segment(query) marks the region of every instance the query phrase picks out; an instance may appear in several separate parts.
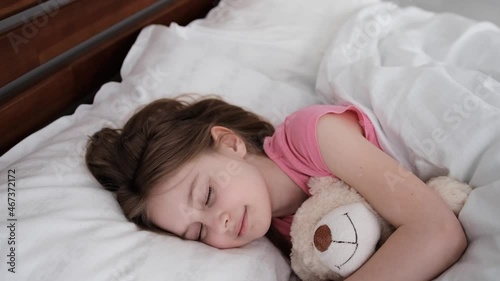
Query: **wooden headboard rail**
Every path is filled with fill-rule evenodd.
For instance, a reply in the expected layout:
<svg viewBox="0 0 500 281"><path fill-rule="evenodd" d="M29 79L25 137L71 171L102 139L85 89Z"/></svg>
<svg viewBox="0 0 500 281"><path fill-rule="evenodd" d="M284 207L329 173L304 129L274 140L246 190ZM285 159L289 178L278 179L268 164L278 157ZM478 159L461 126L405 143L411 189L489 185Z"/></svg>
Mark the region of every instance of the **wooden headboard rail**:
<svg viewBox="0 0 500 281"><path fill-rule="evenodd" d="M142 28L150 24L160 24L167 25L173 22L184 25L205 15L218 1L211 0L73 0L50 15L34 17L29 20L23 19L24 23L2 31L0 20L0 68L0 154L2 154L22 139L66 113L68 108L74 106L94 92L104 83L117 76L124 58ZM24 32L30 24L37 28L37 32L32 33L29 39ZM12 44L12 37L21 37L16 45Z"/></svg>

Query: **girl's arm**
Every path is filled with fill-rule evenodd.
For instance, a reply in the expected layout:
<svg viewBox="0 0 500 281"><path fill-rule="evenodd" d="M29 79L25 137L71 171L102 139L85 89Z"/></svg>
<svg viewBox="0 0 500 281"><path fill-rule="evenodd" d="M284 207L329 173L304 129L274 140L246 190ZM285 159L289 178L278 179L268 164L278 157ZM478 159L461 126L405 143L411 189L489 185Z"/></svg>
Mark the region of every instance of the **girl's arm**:
<svg viewBox="0 0 500 281"><path fill-rule="evenodd" d="M378 213L397 229L374 255L357 271L346 280L350 281L361 280L377 281L402 280L431 280L450 266L458 259L466 248L467 242L464 232L458 220L453 213L437 194L429 188L422 181L364 138L355 113L347 112L339 115L327 114L320 118L317 128L318 142L324 161L333 174L357 190L371 205Z"/></svg>

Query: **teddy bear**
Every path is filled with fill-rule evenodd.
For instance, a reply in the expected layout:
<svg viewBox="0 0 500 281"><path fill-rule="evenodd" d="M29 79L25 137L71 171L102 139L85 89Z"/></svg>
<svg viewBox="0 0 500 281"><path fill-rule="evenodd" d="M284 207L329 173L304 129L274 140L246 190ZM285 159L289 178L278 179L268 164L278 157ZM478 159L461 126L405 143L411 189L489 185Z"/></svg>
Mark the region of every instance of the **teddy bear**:
<svg viewBox="0 0 500 281"><path fill-rule="evenodd" d="M310 188L311 197L306 200L295 213L290 232L292 247L290 256L292 269L302 281L323 280L330 280L339 281L343 280L359 268L387 239L395 229L377 213L373 209L359 193L342 181L333 177L312 177L307 184ZM446 175L428 180L427 185L438 193L441 197L450 207L457 216L473 188Z"/></svg>

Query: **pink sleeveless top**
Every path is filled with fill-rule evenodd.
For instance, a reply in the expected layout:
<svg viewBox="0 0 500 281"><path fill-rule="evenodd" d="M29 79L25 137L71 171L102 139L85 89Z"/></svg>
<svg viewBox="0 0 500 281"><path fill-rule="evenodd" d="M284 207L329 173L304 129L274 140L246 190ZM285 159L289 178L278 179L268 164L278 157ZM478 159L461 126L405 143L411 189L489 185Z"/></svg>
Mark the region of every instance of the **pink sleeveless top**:
<svg viewBox="0 0 500 281"><path fill-rule="evenodd" d="M334 176L326 165L321 155L317 139L316 126L320 117L325 114L339 114L349 110L356 113L360 124L364 130L364 137L377 147L380 148L373 125L366 115L352 105L343 106L337 105L313 105L301 109L290 115L286 118L284 122L277 127L273 136L264 138L264 149L268 157L276 163L306 194L310 196L309 189L307 183L310 177ZM285 217L273 218L273 224L281 234L282 234L290 241L290 227L294 216L290 215Z"/></svg>

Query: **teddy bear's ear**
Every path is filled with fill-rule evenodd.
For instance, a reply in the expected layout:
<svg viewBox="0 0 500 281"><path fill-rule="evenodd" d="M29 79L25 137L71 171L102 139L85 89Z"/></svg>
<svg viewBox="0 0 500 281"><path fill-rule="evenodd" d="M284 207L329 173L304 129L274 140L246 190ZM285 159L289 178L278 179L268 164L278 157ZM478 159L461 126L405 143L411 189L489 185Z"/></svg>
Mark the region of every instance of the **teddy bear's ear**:
<svg viewBox="0 0 500 281"><path fill-rule="evenodd" d="M324 177L311 177L308 182L307 184L310 188L309 192L312 196L313 195L321 193L324 189L334 187L332 186L341 185L342 181L334 177L328 176Z"/></svg>

